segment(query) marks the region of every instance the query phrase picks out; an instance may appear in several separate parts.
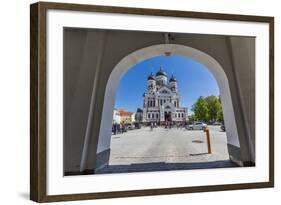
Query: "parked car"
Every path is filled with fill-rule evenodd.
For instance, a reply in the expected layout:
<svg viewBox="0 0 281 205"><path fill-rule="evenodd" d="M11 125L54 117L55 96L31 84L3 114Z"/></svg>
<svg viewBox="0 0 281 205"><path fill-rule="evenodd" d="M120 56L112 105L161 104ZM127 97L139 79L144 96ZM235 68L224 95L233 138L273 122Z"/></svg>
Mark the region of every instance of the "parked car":
<svg viewBox="0 0 281 205"><path fill-rule="evenodd" d="M220 128L221 128L221 130L225 132L225 125L223 123Z"/></svg>
<svg viewBox="0 0 281 205"><path fill-rule="evenodd" d="M127 123L129 124L126 124L127 131L128 130L132 130L136 127L135 126L134 124Z"/></svg>
<svg viewBox="0 0 281 205"><path fill-rule="evenodd" d="M206 128L207 126L208 125L202 122L195 122L192 124L188 125L187 129L192 130L202 130Z"/></svg>
<svg viewBox="0 0 281 205"><path fill-rule="evenodd" d="M223 124L219 122L214 122L213 125L218 125L218 126Z"/></svg>

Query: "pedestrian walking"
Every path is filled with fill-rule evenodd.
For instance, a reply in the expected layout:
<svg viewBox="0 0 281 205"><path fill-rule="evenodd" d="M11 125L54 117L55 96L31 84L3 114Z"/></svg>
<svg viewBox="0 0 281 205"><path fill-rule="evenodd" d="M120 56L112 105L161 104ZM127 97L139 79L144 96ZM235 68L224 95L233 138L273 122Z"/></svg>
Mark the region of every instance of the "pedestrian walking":
<svg viewBox="0 0 281 205"><path fill-rule="evenodd" d="M113 126L113 131L115 136L117 133L117 123L115 122Z"/></svg>

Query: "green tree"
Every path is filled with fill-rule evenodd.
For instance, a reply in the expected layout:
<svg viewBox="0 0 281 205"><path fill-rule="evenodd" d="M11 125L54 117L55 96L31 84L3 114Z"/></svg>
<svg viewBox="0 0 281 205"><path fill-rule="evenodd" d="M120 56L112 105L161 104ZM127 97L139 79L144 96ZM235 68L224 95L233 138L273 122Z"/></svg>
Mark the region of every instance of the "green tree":
<svg viewBox="0 0 281 205"><path fill-rule="evenodd" d="M218 97L217 97L213 95L206 97L205 100L207 103L208 110L209 120L213 122L217 120L218 114L218 113L221 109L221 104Z"/></svg>
<svg viewBox="0 0 281 205"><path fill-rule="evenodd" d="M217 121L222 122L224 121L223 113L222 106L220 106L220 108L217 114Z"/></svg>
<svg viewBox="0 0 281 205"><path fill-rule="evenodd" d="M192 112L193 110L196 119L203 121L205 121L205 122L209 120L209 112L208 103L206 101L204 97L200 96L192 107Z"/></svg>

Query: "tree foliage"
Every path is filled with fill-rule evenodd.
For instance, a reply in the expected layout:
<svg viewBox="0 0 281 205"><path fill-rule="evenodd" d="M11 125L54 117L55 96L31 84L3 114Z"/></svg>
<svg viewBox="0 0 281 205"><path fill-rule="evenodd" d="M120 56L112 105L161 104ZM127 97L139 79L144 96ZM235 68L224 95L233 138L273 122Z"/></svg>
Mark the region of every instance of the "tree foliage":
<svg viewBox="0 0 281 205"><path fill-rule="evenodd" d="M197 100L193 105L192 108L193 113L194 111L194 116L192 116L193 121L194 120L198 120L206 122L213 122L218 121L222 122L223 120L223 114L221 102L219 98L213 95L205 97L200 96Z"/></svg>
<svg viewBox="0 0 281 205"><path fill-rule="evenodd" d="M208 105L204 97L200 96L197 100L195 104L192 107L192 111L193 111L196 118L196 119L201 120L207 122L209 119L209 112Z"/></svg>
<svg viewBox="0 0 281 205"><path fill-rule="evenodd" d="M220 108L217 114L217 121L222 122L224 121L224 119L222 107L221 105Z"/></svg>
<svg viewBox="0 0 281 205"><path fill-rule="evenodd" d="M205 99L208 105L209 120L212 122L215 122L217 119L218 113L221 108L221 104L218 98L219 97L217 97L213 95L209 96L208 95Z"/></svg>

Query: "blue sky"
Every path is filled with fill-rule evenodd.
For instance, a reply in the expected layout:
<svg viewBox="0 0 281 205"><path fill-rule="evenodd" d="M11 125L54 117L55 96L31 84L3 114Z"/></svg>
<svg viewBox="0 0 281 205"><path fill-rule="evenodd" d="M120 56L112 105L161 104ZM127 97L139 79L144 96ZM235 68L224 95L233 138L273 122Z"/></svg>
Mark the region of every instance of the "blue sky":
<svg viewBox="0 0 281 205"><path fill-rule="evenodd" d="M119 86L117 90L115 105L115 108L123 108L134 113L138 107L142 108L143 102L143 93L145 92L147 84L147 78L151 71L154 75L159 69L160 65L162 65L163 69L168 75L168 80L173 73L176 78L178 83L178 87L181 97L181 106L188 107L189 113L192 106L198 98L200 96L216 95L217 97L219 94L219 89L216 80L206 67L196 61L184 57L176 56L157 56L159 57L154 57L141 62L133 66L123 77L119 83Z"/></svg>

